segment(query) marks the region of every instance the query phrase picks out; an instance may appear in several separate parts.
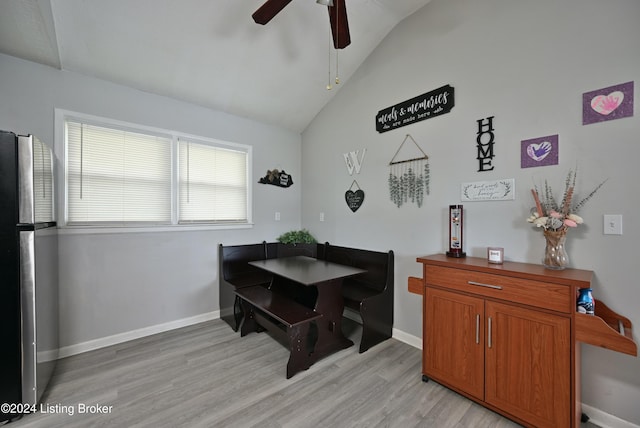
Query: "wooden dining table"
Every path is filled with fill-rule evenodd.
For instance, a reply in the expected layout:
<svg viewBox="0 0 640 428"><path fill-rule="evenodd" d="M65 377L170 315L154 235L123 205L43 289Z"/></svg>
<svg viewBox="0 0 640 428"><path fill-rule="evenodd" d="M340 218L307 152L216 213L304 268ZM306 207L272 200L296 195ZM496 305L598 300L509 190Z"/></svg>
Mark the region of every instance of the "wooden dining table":
<svg viewBox="0 0 640 428"><path fill-rule="evenodd" d="M315 287L317 291L317 296L313 305L313 310L323 315L318 321L318 337L311 358L315 361L339 350L347 348L353 345L353 341L344 336L341 325L344 307L344 303L341 291L343 279L366 272L366 270L351 266L343 265L305 256L289 257L252 261L249 264L269 272L275 275L272 288L280 288L286 290L278 279L283 278L298 287Z"/></svg>

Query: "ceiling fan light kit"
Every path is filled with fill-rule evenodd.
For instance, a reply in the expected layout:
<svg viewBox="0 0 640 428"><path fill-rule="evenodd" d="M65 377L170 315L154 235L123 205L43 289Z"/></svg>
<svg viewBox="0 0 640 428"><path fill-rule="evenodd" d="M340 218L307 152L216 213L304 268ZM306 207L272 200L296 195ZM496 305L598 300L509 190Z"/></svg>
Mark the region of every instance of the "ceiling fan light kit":
<svg viewBox="0 0 640 428"><path fill-rule="evenodd" d="M316 0L316 4L317 3L321 5L334 7L334 3L333 0Z"/></svg>

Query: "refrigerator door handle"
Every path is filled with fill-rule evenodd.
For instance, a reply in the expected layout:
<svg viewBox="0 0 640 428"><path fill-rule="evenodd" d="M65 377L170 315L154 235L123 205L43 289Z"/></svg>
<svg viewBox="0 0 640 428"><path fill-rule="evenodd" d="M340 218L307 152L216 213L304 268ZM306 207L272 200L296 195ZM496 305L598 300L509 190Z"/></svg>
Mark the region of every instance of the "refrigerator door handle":
<svg viewBox="0 0 640 428"><path fill-rule="evenodd" d="M19 205L18 207L19 223L24 224L31 224L35 223L34 190L34 148L33 143L35 139L31 136L18 136L18 189Z"/></svg>
<svg viewBox="0 0 640 428"><path fill-rule="evenodd" d="M21 231L19 234L20 246L20 280L22 316L22 403L25 404L35 405L37 400L36 394L37 390L36 379L36 321L35 270L35 231Z"/></svg>
<svg viewBox="0 0 640 428"><path fill-rule="evenodd" d="M51 149L34 136L18 136L18 177L19 223L28 225L36 223L46 223L55 221L55 211L53 165L54 158Z"/></svg>

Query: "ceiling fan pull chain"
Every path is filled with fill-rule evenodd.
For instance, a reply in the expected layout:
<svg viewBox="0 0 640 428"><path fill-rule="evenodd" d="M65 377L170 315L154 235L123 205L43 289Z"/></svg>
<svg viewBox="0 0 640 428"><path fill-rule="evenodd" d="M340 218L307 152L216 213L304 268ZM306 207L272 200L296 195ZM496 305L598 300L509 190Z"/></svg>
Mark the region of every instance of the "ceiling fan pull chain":
<svg viewBox="0 0 640 428"><path fill-rule="evenodd" d="M326 88L327 90L331 90L332 89L331 78L331 43L330 43L329 47L328 64L329 62L328 71L328 82Z"/></svg>
<svg viewBox="0 0 640 428"><path fill-rule="evenodd" d="M339 47L339 18L338 20L339 9L340 8L336 7L336 43ZM338 49L335 49L336 53L336 74L335 81L336 85L340 84L339 74L338 57Z"/></svg>
<svg viewBox="0 0 640 428"><path fill-rule="evenodd" d="M338 59L338 50L336 50L336 74L335 81L336 85L339 84L340 84L339 72Z"/></svg>

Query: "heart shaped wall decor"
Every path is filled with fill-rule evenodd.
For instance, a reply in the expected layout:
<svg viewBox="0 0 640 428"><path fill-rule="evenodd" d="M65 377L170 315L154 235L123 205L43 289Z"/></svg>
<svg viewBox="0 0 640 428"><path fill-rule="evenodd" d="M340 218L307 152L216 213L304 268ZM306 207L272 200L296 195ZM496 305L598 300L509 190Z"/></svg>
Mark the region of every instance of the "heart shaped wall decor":
<svg viewBox="0 0 640 428"><path fill-rule="evenodd" d="M552 149L552 145L549 141L545 141L540 143L532 143L528 145L526 150L529 157L534 160L539 162L548 156Z"/></svg>
<svg viewBox="0 0 640 428"><path fill-rule="evenodd" d="M353 212L357 211L363 203L365 195L363 190L359 189L355 191L350 190L346 191L345 195L345 199L348 206Z"/></svg>
<svg viewBox="0 0 640 428"><path fill-rule="evenodd" d="M622 103L624 99L624 93L620 91L614 91L607 95L598 95L592 98L591 102L591 106L594 111L603 115L608 115L618 108Z"/></svg>

